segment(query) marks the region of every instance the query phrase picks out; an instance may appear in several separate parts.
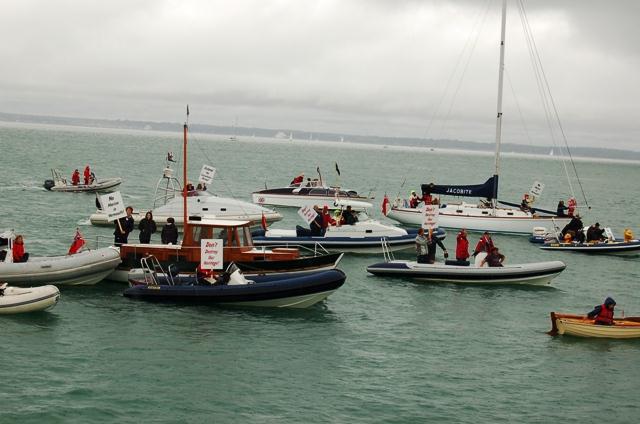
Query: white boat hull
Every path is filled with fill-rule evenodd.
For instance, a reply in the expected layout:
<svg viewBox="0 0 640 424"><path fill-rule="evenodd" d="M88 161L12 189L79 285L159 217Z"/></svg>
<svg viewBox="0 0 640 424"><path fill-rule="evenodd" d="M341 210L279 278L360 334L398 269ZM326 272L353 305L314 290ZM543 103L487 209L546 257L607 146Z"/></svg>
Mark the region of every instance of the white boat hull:
<svg viewBox="0 0 640 424"><path fill-rule="evenodd" d="M28 288L8 287L4 290L4 295L0 297L0 314L14 314L41 311L54 307L60 299L60 293L58 288L52 285L33 287Z"/></svg>
<svg viewBox="0 0 640 424"><path fill-rule="evenodd" d="M330 290L324 292L314 293L306 295L260 301L246 301L235 303L226 303L230 305L247 306L266 307L289 308L306 308L324 300L336 290Z"/></svg>
<svg viewBox="0 0 640 424"><path fill-rule="evenodd" d="M270 194L252 193L252 202L259 205L268 205L288 207L301 207L305 206L312 207L316 205L322 207L326 206L331 209L335 209L345 205L350 205L354 211L363 211L372 207L371 203L363 201L346 199L340 198L340 205L336 205L336 200L334 197L320 196L304 196L289 194L290 195L280 194Z"/></svg>
<svg viewBox="0 0 640 424"><path fill-rule="evenodd" d="M516 209L498 208L494 211L490 208L467 207L459 208L446 206L440 208L437 220L439 228L460 229L464 228L470 231L499 233L522 234L531 235L535 227L542 227L553 228L554 226L563 227L569 222L571 218L543 216L537 217L525 212ZM388 212L387 217L406 225L420 226L423 221L422 209L394 207Z"/></svg>
<svg viewBox="0 0 640 424"><path fill-rule="evenodd" d="M49 282L59 285L93 285L107 277L121 262L118 248L108 247L99 249L85 251L72 255L44 257L30 257L28 261L23 263L0 263L0 281L11 284L24 285L40 284Z"/></svg>

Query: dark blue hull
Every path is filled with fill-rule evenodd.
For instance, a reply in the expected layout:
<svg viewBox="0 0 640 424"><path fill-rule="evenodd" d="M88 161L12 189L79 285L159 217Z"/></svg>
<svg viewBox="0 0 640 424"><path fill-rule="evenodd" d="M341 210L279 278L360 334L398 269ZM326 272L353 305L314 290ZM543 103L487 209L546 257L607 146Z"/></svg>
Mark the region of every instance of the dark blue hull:
<svg viewBox="0 0 640 424"><path fill-rule="evenodd" d="M342 271L335 269L331 270L300 274L279 275L275 274L257 276L249 278L254 284L238 285L211 285L198 283L195 277L184 277L177 281L175 285L167 285L165 279L160 278L156 286L137 284L125 290L124 296L151 301L197 304L242 304L262 306L290 306L298 302L302 305L309 306L313 300L321 300L343 285L346 277Z"/></svg>

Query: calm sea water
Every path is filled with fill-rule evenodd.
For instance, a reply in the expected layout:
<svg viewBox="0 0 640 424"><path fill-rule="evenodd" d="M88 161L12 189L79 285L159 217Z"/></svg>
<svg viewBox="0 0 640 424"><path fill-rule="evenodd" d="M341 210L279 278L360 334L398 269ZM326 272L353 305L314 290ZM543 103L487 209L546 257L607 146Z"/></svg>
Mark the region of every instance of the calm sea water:
<svg viewBox="0 0 640 424"><path fill-rule="evenodd" d="M522 237L494 236L510 263L562 259L569 267L548 288L534 289L430 285L368 276L364 268L381 257L362 255L345 257L340 266L348 275L346 284L323 304L306 310L283 310L155 305L123 298L123 285L105 281L93 287L62 288L61 303L49 313L1 317L2 353L0 400L0 422L40 423L167 422L239 422L274 423L324 422L579 423L598 421L629 423L640 417L637 395L640 384L640 341L604 341L548 337L549 311L584 313L610 295L618 301L617 313L640 315L639 257L588 256L542 252ZM0 229L12 228L26 236L27 250L35 254L57 254L67 250L77 225L91 239L100 234L111 240L111 229L90 227L87 216L95 210L93 195L45 192L41 184L54 166L68 173L89 163L99 177L122 176L124 201L141 208L149 207L168 150L179 151L182 135L141 134L110 131L0 126ZM374 188L379 200L384 193L405 195L423 182L481 183L492 173L492 157L441 154L427 151L405 151L242 139L236 142L191 135L190 172L195 180L203 162L219 168L212 191L248 200L252 190L286 183L299 171L310 173L319 165L328 180L365 192ZM636 165L577 163L592 209L583 213L588 223L597 221L612 227L618 235L627 226L639 233L637 184L640 168ZM517 201L536 179L546 184L540 206L551 207L570 194L560 161L506 157L501 178L501 197ZM275 225L284 228L300 223L295 210L284 210L285 220ZM343 175L338 182L333 168L337 160ZM454 249L453 233L445 243Z"/></svg>

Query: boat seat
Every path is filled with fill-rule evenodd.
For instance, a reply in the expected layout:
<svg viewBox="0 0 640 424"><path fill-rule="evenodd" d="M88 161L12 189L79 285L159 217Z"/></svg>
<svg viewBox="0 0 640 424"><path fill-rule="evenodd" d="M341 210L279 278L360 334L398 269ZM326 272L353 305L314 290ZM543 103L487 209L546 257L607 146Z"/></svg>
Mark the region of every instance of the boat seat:
<svg viewBox="0 0 640 424"><path fill-rule="evenodd" d="M469 266L470 264L470 262L465 260L445 260L445 265L465 266Z"/></svg>

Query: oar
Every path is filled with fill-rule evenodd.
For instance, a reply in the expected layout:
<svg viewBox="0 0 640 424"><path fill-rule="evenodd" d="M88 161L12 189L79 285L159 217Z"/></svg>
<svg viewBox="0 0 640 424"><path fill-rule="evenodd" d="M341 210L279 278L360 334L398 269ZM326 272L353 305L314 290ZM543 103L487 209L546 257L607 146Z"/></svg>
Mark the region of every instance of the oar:
<svg viewBox="0 0 640 424"><path fill-rule="evenodd" d="M550 315L552 323L552 329L546 333L552 336L554 336L558 335L558 329L556 323L556 317L555 312L551 312Z"/></svg>

